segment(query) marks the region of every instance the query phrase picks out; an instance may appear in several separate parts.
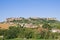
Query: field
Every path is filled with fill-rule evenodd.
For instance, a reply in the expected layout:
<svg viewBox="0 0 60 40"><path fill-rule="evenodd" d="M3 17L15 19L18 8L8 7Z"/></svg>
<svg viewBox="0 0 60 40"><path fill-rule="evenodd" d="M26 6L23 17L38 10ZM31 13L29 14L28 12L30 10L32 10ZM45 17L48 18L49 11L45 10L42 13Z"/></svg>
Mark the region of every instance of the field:
<svg viewBox="0 0 60 40"><path fill-rule="evenodd" d="M4 39L7 40L60 40L58 39L24 39L20 38L16 38L14 39ZM1 37L0 40L3 40Z"/></svg>
<svg viewBox="0 0 60 40"><path fill-rule="evenodd" d="M8 29L10 25L11 26L16 26L16 24L12 24L6 23L0 23L0 28L4 29Z"/></svg>
<svg viewBox="0 0 60 40"><path fill-rule="evenodd" d="M27 39L23 38L25 39L21 38L14 38L16 39L3 39L5 40L60 40L60 39ZM4 40L2 39L4 38L0 38L0 40Z"/></svg>

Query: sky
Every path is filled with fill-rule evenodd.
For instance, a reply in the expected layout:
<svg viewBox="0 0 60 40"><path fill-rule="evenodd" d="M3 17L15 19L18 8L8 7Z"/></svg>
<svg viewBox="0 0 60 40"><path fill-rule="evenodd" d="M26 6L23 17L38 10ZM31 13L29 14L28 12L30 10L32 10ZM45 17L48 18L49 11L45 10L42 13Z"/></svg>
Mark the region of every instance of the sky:
<svg viewBox="0 0 60 40"><path fill-rule="evenodd" d="M56 19L60 20L60 0L0 0L0 21L4 21L6 18L15 17L26 17L24 18L33 17L41 17L44 18L42 17L46 18L50 17L51 18L58 18Z"/></svg>

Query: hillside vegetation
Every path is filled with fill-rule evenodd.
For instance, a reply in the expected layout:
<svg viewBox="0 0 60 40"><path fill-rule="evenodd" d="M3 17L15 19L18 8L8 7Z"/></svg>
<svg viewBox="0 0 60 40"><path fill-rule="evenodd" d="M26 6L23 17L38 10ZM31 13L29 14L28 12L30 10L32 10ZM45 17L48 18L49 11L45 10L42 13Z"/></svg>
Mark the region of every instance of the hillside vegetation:
<svg viewBox="0 0 60 40"><path fill-rule="evenodd" d="M3 39L14 39L14 38L22 38L22 39L59 39L60 38L60 21L57 20L53 18L22 18L22 17L21 18L9 18L5 22L2 22L0 23L0 36L2 36ZM3 26L3 25L6 25L6 26ZM7 27L5 28L5 27ZM8 28L6 29L6 28Z"/></svg>

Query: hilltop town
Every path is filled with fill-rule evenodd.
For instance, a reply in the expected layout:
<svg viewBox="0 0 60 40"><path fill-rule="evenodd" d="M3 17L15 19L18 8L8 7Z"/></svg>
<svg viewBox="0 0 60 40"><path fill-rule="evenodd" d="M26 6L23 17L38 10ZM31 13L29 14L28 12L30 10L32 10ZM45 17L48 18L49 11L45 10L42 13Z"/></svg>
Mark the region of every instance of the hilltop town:
<svg viewBox="0 0 60 40"><path fill-rule="evenodd" d="M31 28L42 27L44 23L53 23L54 24L57 19L55 18L43 18L35 17L25 18L21 17L17 18L12 17L10 18L6 18L6 21L0 23L0 28L3 29L8 29L10 25L11 26L17 26L18 25L23 26L29 28Z"/></svg>

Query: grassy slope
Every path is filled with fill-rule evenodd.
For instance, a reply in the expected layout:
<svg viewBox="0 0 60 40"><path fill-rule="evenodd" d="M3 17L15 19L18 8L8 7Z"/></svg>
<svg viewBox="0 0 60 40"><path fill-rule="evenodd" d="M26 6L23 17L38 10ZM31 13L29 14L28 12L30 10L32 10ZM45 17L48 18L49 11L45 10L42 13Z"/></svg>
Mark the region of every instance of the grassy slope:
<svg viewBox="0 0 60 40"><path fill-rule="evenodd" d="M11 40L58 40L56 39L27 39L18 38L14 39L8 39Z"/></svg>

